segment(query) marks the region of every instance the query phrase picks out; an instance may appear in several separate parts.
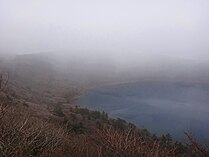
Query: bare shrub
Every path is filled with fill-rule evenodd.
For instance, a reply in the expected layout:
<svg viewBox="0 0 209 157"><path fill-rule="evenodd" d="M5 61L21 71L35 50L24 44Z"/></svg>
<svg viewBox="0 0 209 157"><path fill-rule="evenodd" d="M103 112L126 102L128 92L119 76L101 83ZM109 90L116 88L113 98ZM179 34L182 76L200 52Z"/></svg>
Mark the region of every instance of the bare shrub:
<svg viewBox="0 0 209 157"><path fill-rule="evenodd" d="M57 128L53 125L42 120L38 118L30 117L29 113L23 111L17 110L17 108L16 108L11 107L7 108L7 112L4 114L0 120L0 156L5 157L12 157L35 156L40 156L47 153L49 154L52 152L61 145L65 141L66 137L65 131L61 128Z"/></svg>
<svg viewBox="0 0 209 157"><path fill-rule="evenodd" d="M101 130L97 129L94 134L93 140L99 144L101 146L100 149L105 155L105 156L120 157L175 157L176 155L176 149L173 147L167 147L162 145L160 141L154 141L150 139L147 139L141 138L133 133L131 133L131 130L127 132L122 131L114 130L110 128L105 128Z"/></svg>
<svg viewBox="0 0 209 157"><path fill-rule="evenodd" d="M190 149L192 154L196 157L209 157L209 143L205 145L201 144L193 137L191 133L186 132L185 135L187 136L188 142L189 140L188 146Z"/></svg>

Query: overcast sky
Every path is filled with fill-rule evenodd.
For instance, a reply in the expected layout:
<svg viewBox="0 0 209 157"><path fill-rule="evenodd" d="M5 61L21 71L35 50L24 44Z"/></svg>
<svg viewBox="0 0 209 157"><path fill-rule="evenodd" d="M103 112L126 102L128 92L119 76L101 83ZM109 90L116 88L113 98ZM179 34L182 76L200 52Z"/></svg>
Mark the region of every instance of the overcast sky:
<svg viewBox="0 0 209 157"><path fill-rule="evenodd" d="M194 61L207 62L209 58L209 0L0 0L0 52L5 53L16 53L20 54L25 53L52 52L56 52L82 55L111 57L117 62L136 62L150 58L157 60L157 58L193 60Z"/></svg>

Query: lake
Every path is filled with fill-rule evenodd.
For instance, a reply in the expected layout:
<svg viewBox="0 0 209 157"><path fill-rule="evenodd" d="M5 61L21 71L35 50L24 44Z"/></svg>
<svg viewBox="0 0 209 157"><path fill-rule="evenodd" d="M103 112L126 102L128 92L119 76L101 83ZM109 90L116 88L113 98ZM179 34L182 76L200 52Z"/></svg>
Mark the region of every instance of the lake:
<svg viewBox="0 0 209 157"><path fill-rule="evenodd" d="M166 133L170 133L174 139L183 141L185 136L184 137L184 132L190 130L199 140L204 141L204 139L208 139L209 127L209 85L185 83L159 82L138 82L136 83L130 83L101 87L92 89L88 91L75 102L80 105L94 110L98 110L107 112L111 117L119 117L133 123L140 128L146 128L152 133L159 135Z"/></svg>

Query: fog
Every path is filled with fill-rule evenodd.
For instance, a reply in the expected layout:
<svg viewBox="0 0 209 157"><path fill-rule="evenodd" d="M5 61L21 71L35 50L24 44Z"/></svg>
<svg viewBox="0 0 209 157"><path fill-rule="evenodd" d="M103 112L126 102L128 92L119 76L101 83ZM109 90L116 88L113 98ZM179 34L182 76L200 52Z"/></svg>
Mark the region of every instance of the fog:
<svg viewBox="0 0 209 157"><path fill-rule="evenodd" d="M129 76L138 77L139 75L160 76L169 78L167 79L181 77L185 80L192 78L197 81L205 81L209 80L208 64L209 62L209 1L205 0L128 0L104 0L100 1L92 0L64 0L60 1L56 0L0 0L0 54L34 54L43 52L49 55L56 54L57 64L62 64L66 62L73 62L75 66L82 66L82 72L92 67L94 72L99 72L110 71L115 74L119 74L124 77Z"/></svg>

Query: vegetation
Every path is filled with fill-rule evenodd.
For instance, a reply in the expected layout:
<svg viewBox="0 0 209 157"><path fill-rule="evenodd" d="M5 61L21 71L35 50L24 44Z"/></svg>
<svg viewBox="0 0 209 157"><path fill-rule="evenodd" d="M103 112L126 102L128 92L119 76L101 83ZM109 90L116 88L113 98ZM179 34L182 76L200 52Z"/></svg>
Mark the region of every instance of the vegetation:
<svg viewBox="0 0 209 157"><path fill-rule="evenodd" d="M209 155L209 141L208 144L204 145L203 145L199 143L198 142L192 135L191 133L185 133L185 134L187 137L189 141L188 145L187 143L189 149L192 151L193 156L198 157L208 157Z"/></svg>
<svg viewBox="0 0 209 157"><path fill-rule="evenodd" d="M59 104L58 104L54 106L54 111L53 109L54 114L58 116L63 117L65 116L62 110L62 109Z"/></svg>
<svg viewBox="0 0 209 157"><path fill-rule="evenodd" d="M22 109L18 109L13 107L6 107L1 109L1 113L0 124L0 157L11 157L42 156L55 150L62 145L64 139L65 140L64 136L66 136L65 131L61 127L57 127L39 118L31 117L30 114Z"/></svg>
<svg viewBox="0 0 209 157"><path fill-rule="evenodd" d="M115 119L109 118L106 112L92 111L86 108L81 108L71 104L63 105L63 100L59 98L60 102L50 100L48 104L44 105L45 101L43 101L38 97L35 102L44 103L41 105L27 101L21 97L17 97L14 93L6 91L5 90L8 83L8 74L1 74L0 77L0 156L3 157L83 157L192 157L209 157L209 152L208 145L204 146L198 143L191 134L186 133L188 140L188 144L183 144L179 142L175 142L169 134L158 137L152 134L148 130L138 128L133 124L129 123L124 120L119 118ZM75 94L70 93L75 99Z"/></svg>
<svg viewBox="0 0 209 157"><path fill-rule="evenodd" d="M144 134L148 131L128 127L128 125L123 129L114 127L111 123L112 120L104 126L102 122L100 127L95 126L97 125L87 128L83 126L85 125L81 123L71 124L65 121L62 123L53 120L49 122L41 117L36 117L32 116L30 109L24 106L15 106L14 104L10 106L6 105L1 107L0 128L0 156L5 157L24 157L28 156L41 157L80 157L87 156L96 157L100 156L107 157L111 156L116 157L175 157L188 156L192 155L196 157L208 157L208 148L200 145L188 134L187 134L189 142L187 147L181 144L173 142L169 134L161 137L155 137L150 134ZM91 117L93 122L95 117ZM77 111L78 114L82 114Z"/></svg>
<svg viewBox="0 0 209 157"><path fill-rule="evenodd" d="M4 90L6 87L9 79L9 75L6 73L0 73L0 92Z"/></svg>

